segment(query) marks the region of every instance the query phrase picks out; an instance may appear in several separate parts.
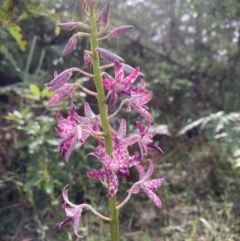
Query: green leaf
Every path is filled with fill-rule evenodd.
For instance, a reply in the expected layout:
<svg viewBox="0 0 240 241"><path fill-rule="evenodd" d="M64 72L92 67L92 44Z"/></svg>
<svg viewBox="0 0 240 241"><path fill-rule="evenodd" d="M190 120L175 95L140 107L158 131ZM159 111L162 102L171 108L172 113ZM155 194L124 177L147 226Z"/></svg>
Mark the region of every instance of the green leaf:
<svg viewBox="0 0 240 241"><path fill-rule="evenodd" d="M31 14L27 12L23 12L18 18L18 21L24 20L32 16L31 15Z"/></svg>
<svg viewBox="0 0 240 241"><path fill-rule="evenodd" d="M0 10L0 21L4 23L6 23L12 18L13 14L13 9L12 0L5 0L5 2L3 4L1 9Z"/></svg>
<svg viewBox="0 0 240 241"><path fill-rule="evenodd" d="M31 94L26 94L22 95L22 96L28 99L37 100L39 100L39 97L35 95Z"/></svg>
<svg viewBox="0 0 240 241"><path fill-rule="evenodd" d="M56 26L54 32L54 36L57 37L60 33L61 30L60 29L58 26Z"/></svg>
<svg viewBox="0 0 240 241"><path fill-rule="evenodd" d="M21 71L20 68L19 68L17 63L14 58L5 46L0 44L0 52L2 52L12 65L15 69L18 73L19 72Z"/></svg>
<svg viewBox="0 0 240 241"><path fill-rule="evenodd" d="M14 146L14 148L18 149L24 147L28 147L32 142L33 141L29 139L27 140L20 141L16 143L12 146Z"/></svg>
<svg viewBox="0 0 240 241"><path fill-rule="evenodd" d="M46 97L52 97L56 94L54 92L50 91L46 88L43 89L41 94L43 98Z"/></svg>
<svg viewBox="0 0 240 241"><path fill-rule="evenodd" d="M26 182L23 186L24 189L27 190L32 187L35 186L36 186L42 181L42 177L37 176L33 178Z"/></svg>
<svg viewBox="0 0 240 241"><path fill-rule="evenodd" d="M45 189L46 193L50 194L53 193L54 187L52 180L47 180L49 181L46 181L45 185Z"/></svg>
<svg viewBox="0 0 240 241"><path fill-rule="evenodd" d="M38 86L34 84L30 84L29 87L29 88L33 95L36 95L34 96L38 97L39 100L41 96L41 92Z"/></svg>
<svg viewBox="0 0 240 241"><path fill-rule="evenodd" d="M19 47L22 51L26 51L26 47L27 43L23 36L22 31L22 30L18 25L14 24L8 24L4 26L6 27L6 28L12 36L16 41Z"/></svg>
<svg viewBox="0 0 240 241"><path fill-rule="evenodd" d="M39 3L35 3L35 4L28 5L27 8L29 12L34 12L38 10L40 6L40 4Z"/></svg>

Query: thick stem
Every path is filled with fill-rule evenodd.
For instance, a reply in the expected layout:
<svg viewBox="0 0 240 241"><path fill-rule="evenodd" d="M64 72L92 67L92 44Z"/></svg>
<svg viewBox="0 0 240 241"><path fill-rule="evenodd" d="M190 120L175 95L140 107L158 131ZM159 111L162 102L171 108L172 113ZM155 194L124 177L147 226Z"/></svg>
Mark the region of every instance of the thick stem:
<svg viewBox="0 0 240 241"><path fill-rule="evenodd" d="M109 122L105 105L105 100L104 102L105 96L104 87L103 87L101 71L99 61L99 54L94 50L98 47L97 34L96 13L93 6L89 6L90 20L91 33L90 42L91 46L92 58L93 70L95 78L94 79L97 91L97 98L101 120L102 128L105 134L105 149L107 153L111 156L113 151L112 143L112 139ZM116 196L112 197L109 197L109 207L110 217L111 241L119 241L119 231L118 212L116 208Z"/></svg>

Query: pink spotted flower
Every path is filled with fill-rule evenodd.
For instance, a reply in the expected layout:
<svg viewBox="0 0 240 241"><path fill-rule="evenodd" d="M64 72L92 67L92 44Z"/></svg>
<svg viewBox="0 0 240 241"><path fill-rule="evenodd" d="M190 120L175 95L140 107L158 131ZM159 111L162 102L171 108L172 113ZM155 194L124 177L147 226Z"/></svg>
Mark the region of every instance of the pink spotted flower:
<svg viewBox="0 0 240 241"><path fill-rule="evenodd" d="M139 135L135 135L129 138L129 145L132 145L137 142L139 146L142 160L144 156L144 153L148 153L150 149L153 149L157 151L158 153L163 154L163 152L161 148L153 145L152 142L153 142L152 139L156 132L156 130L149 132L150 124L149 122L147 127L146 127L142 124L140 122L136 121L136 124L139 131Z"/></svg>
<svg viewBox="0 0 240 241"><path fill-rule="evenodd" d="M104 181L109 180L108 191L108 196L115 196L118 190L118 177L125 176L126 176L130 173L128 173L128 168L139 164L141 160L139 155L133 156L129 156L127 152L126 153L126 148L114 148L113 155L112 153L112 158L109 156L101 146L95 148L94 152L90 155L94 155L97 159L101 161L104 166L104 167L100 169L95 171L91 171L87 172L87 176L91 178Z"/></svg>
<svg viewBox="0 0 240 241"><path fill-rule="evenodd" d="M148 122L152 122L153 120L153 118L151 114L147 111L148 109L148 108L145 104L150 101L153 95L152 92L147 93L149 94L143 95L134 95L129 99L127 111L131 111L131 107L133 107L138 113L146 118Z"/></svg>
<svg viewBox="0 0 240 241"><path fill-rule="evenodd" d="M69 223L73 221L74 223L74 231L75 235L79 238L82 238L82 236L78 235L78 229L81 216L82 211L82 207L74 204L69 201L68 196L68 188L67 190L68 185L66 185L63 190L63 195L64 203L62 204L62 208L65 210L67 218L59 224L59 229L61 229ZM71 207L67 207L68 204Z"/></svg>
<svg viewBox="0 0 240 241"><path fill-rule="evenodd" d="M133 70L131 74L124 78L124 73L123 68L120 63L121 62L115 61L115 66L114 64L115 72L115 79L112 80L108 79L104 79L103 82L104 86L110 91L111 97L110 102L110 106L111 106L115 105L118 99L118 94L122 94L133 95L131 94L137 95L141 95L148 94L148 91L143 88L140 88L132 86L133 82L134 83L138 76L140 72L140 68L138 66L137 68Z"/></svg>
<svg viewBox="0 0 240 241"><path fill-rule="evenodd" d="M75 117L75 109L76 108L72 107L67 118L64 118L60 113L58 109L56 113L57 123L56 131L62 140L59 146L58 151L58 152L64 156L66 162L68 162L70 156L77 140L80 142L81 146L90 134L90 131L83 128L75 122L74 115Z"/></svg>
<svg viewBox="0 0 240 241"><path fill-rule="evenodd" d="M138 194L140 191L141 188L153 202L160 208L162 205L162 203L158 196L154 193L163 183L165 179L165 178L158 179L154 179L150 180L150 178L154 170L154 168L153 164L151 160L148 160L150 164L149 168L145 174L145 172L142 166L138 165L136 166L138 170L140 177L139 176L139 181L133 185L131 189L130 189L127 191L131 194Z"/></svg>

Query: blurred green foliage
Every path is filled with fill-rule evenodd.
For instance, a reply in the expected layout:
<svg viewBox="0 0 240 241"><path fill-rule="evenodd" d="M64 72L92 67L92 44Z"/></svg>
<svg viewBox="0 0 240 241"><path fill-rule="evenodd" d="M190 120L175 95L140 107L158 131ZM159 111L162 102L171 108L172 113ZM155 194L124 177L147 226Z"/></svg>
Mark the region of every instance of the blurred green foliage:
<svg viewBox="0 0 240 241"><path fill-rule="evenodd" d="M240 82L240 71L238 67L240 62L240 31L239 27L240 5L236 0L212 0L208 1L190 0L151 0L147 1L133 0L111 0L111 20L110 30L121 24L131 24L136 29L125 36L113 41L109 39L100 46L109 49L124 58L127 63L134 67L139 66L146 77L147 87L154 92L154 98L149 105L151 111L159 128L155 141L164 149L164 156L151 155L157 166L156 176L166 176L166 182L159 194L163 201L163 209L157 210L143 193L132 198L128 205L120 213L122 240L207 240L240 240L239 218L240 214L239 196L240 181L239 177L240 157L240 116L239 112ZM33 0L0 0L0 106L1 110L0 127L0 179L1 217L0 226L1 240L73 240L71 225L58 232L58 223L66 216L61 209L62 196L61 191L66 184L70 184L70 199L77 203L88 202L96 206L99 212L107 213L106 194L100 183L87 179L85 173L97 165L90 157L86 157L94 144L90 141L82 148L76 148L68 165L57 153L58 140L54 130L56 107L48 107L47 102L52 94L45 89L43 84L51 80L55 70L61 72L68 67L83 67L83 51L89 47L88 41L83 38L78 39L78 46L72 54L62 58L61 53L71 34L59 30L55 23L79 20L84 22L85 18L76 0L60 0L45 1ZM108 225L99 220L89 213L83 213L79 232L84 235L86 240L109 240ZM138 178L132 169L130 177L122 180L118 198L123 199L130 184ZM82 105L86 97L79 95L75 100L79 113L83 114ZM129 124L135 122L135 114L128 115L123 110L120 115L127 118ZM68 110L68 100L59 106L65 115ZM87 101L95 108L95 100L86 96ZM85 86L93 89L93 83L85 82ZM107 1L100 1L99 11ZM80 81L85 81L79 76L73 76Z"/></svg>

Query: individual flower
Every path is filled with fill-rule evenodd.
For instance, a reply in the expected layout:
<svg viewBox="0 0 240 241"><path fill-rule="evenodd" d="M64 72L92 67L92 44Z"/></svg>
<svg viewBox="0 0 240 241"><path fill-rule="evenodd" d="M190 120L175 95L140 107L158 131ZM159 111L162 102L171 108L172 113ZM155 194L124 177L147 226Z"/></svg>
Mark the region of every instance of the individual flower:
<svg viewBox="0 0 240 241"><path fill-rule="evenodd" d="M139 131L140 135L135 135L129 138L129 145L132 145L137 142L139 146L142 159L143 159L144 155L144 153L148 153L150 149L153 149L157 151L161 154L163 154L162 148L152 145L152 139L156 132L156 130L149 132L150 124L149 122L147 127L146 127L142 124L140 122L136 121L136 124Z"/></svg>
<svg viewBox="0 0 240 241"><path fill-rule="evenodd" d="M149 180L154 170L154 168L153 164L151 160L148 160L150 164L149 168L145 174L145 172L142 166L138 165L136 166L138 170L139 174L139 181L134 184L130 190L129 188L128 192L131 194L138 194L140 191L141 188L147 195L159 208L162 206L162 202L161 201L154 192L155 191L162 185L165 180L165 178Z"/></svg>
<svg viewBox="0 0 240 241"><path fill-rule="evenodd" d="M104 86L109 90L111 94L110 105L111 106L115 105L118 99L118 94L137 95L141 95L148 94L148 91L143 88L134 87L133 88L132 83L134 83L137 78L140 71L139 67L135 68L131 74L124 78L124 73L123 69L121 65L118 61L115 61L115 66L114 64L115 72L115 78L114 80L104 79L103 82Z"/></svg>
<svg viewBox="0 0 240 241"><path fill-rule="evenodd" d="M127 111L131 111L131 107L132 107L140 114L146 118L148 122L152 122L153 120L153 118L151 114L147 111L148 107L145 104L151 100L153 94L152 93L152 92L147 93L149 94L143 95L134 95L129 99Z"/></svg>
<svg viewBox="0 0 240 241"><path fill-rule="evenodd" d="M68 196L68 188L67 190L68 185L66 185L63 190L63 196L64 202L62 205L62 206L66 213L67 219L66 219L59 224L59 229L61 229L67 224L72 221L74 222L74 233L78 238L82 238L82 236L78 235L78 229L81 216L82 211L82 207L77 205L75 205L69 201ZM68 204L71 207L67 207Z"/></svg>
<svg viewBox="0 0 240 241"><path fill-rule="evenodd" d="M64 157L67 163L72 152L76 142L76 140L79 140L81 146L90 134L92 132L81 127L81 125L77 125L74 118L75 114L75 109L76 108L72 107L67 118L64 118L60 113L58 109L56 115L57 120L57 124L56 131L62 140L58 149L58 152L62 154Z"/></svg>
<svg viewBox="0 0 240 241"><path fill-rule="evenodd" d="M126 176L129 174L128 169L129 168L136 165L140 163L140 157L139 155L133 156L129 156L128 152L126 152L126 148L114 148L113 152L112 157L109 156L102 147L103 146L98 146L91 155L93 155L99 160L103 163L104 167L99 170L87 172L87 176L91 178L104 181L108 178L109 182L108 189L108 196L115 196L118 190L118 177Z"/></svg>

